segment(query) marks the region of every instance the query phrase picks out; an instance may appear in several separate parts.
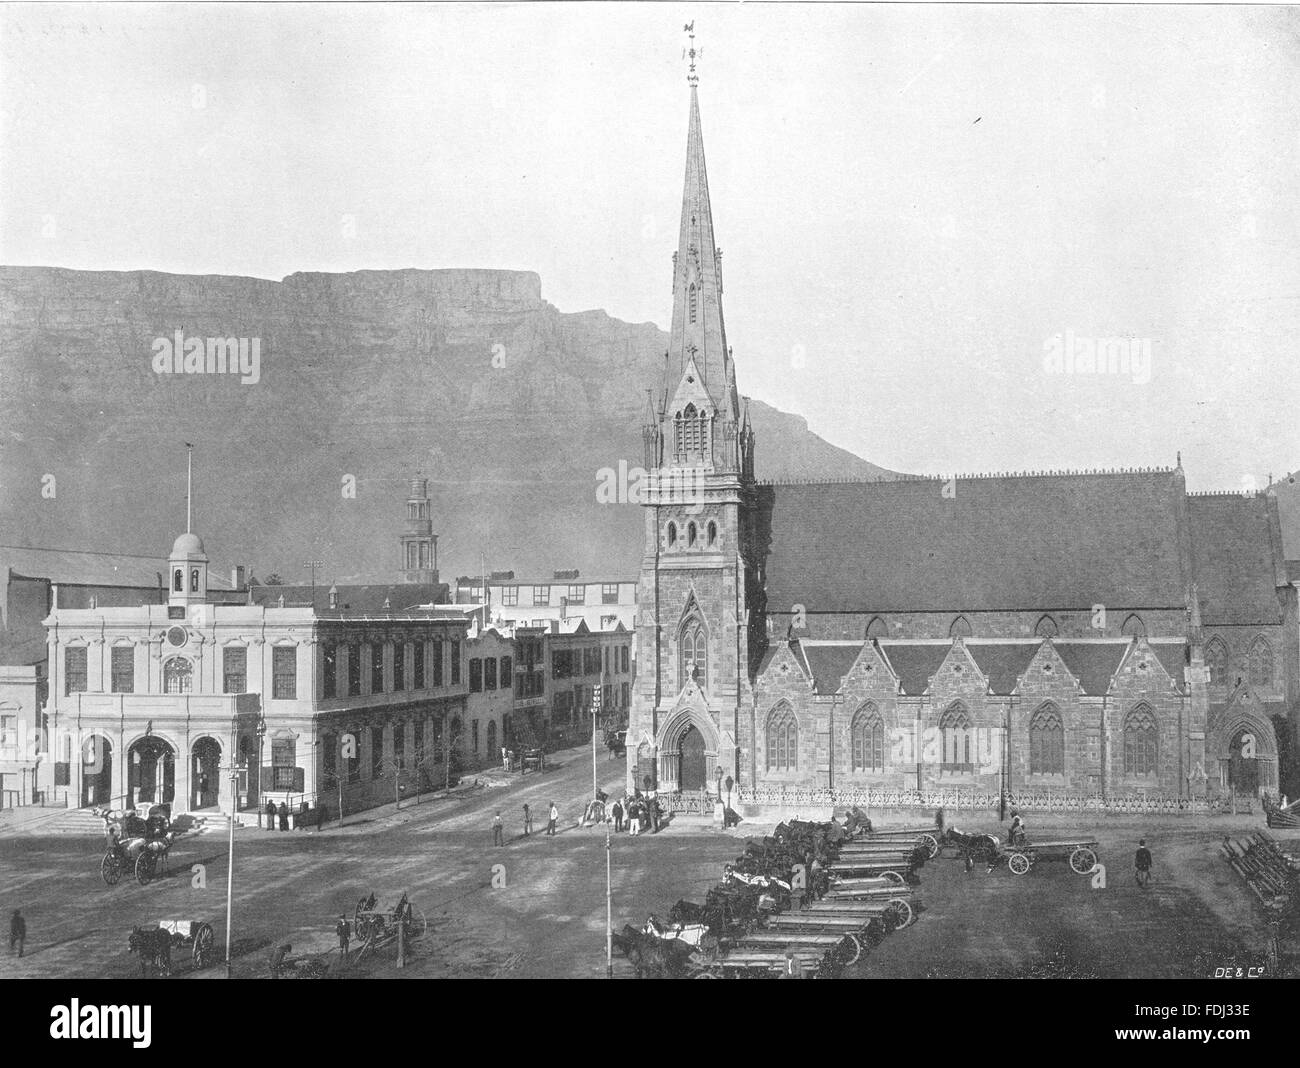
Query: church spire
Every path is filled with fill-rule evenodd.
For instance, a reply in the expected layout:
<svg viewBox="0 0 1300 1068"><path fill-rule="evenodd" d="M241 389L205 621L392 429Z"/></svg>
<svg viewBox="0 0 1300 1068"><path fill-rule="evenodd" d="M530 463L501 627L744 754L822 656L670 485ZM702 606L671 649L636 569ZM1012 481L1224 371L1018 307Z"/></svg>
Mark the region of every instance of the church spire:
<svg viewBox="0 0 1300 1068"><path fill-rule="evenodd" d="M694 47L693 22L684 27L692 40L688 52L690 60L690 103L688 121L687 153L678 248L674 258L674 296L667 385L669 397L676 395L686 377L696 375L719 420L735 422L739 414L729 379L729 361L722 307L721 251L716 247L704 152L695 60L702 52Z"/></svg>

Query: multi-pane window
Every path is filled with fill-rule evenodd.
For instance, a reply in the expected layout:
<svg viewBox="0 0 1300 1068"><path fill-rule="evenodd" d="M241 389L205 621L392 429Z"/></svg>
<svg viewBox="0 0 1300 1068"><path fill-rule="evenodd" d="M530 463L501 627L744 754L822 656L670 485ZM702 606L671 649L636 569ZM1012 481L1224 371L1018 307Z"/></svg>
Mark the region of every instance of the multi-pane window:
<svg viewBox="0 0 1300 1068"><path fill-rule="evenodd" d="M134 686L135 651L133 646L114 646L111 651L111 693L134 693Z"/></svg>
<svg viewBox="0 0 1300 1068"><path fill-rule="evenodd" d="M495 690L497 687L497 660L494 656L484 659L484 688L487 690Z"/></svg>
<svg viewBox="0 0 1300 1068"><path fill-rule="evenodd" d="M873 705L867 705L855 715L852 725L852 768L857 771L879 772L884 770L885 762L885 734L883 720Z"/></svg>
<svg viewBox="0 0 1300 1068"><path fill-rule="evenodd" d="M585 585L578 584L568 586L568 603L571 605L585 605Z"/></svg>
<svg viewBox="0 0 1300 1068"><path fill-rule="evenodd" d="M680 647L680 684L683 688L688 682L694 680L699 686L704 687L707 679L707 636L701 621L691 619L683 628Z"/></svg>
<svg viewBox="0 0 1300 1068"><path fill-rule="evenodd" d="M296 781L296 739L292 737L272 737L271 742L271 768L272 788L279 790L292 790L298 787Z"/></svg>
<svg viewBox="0 0 1300 1068"><path fill-rule="evenodd" d="M377 641L371 643L371 693L381 693L385 691L384 678L384 644Z"/></svg>
<svg viewBox="0 0 1300 1068"><path fill-rule="evenodd" d="M630 650L628 646L622 646L620 649L620 673L629 673L630 669Z"/></svg>
<svg viewBox="0 0 1300 1068"><path fill-rule="evenodd" d="M425 640L419 639L413 642L412 655L413 688L417 690L423 689L425 685Z"/></svg>
<svg viewBox="0 0 1300 1068"><path fill-rule="evenodd" d="M272 698L280 700L296 700L297 658L297 648L292 646L279 646L272 649Z"/></svg>
<svg viewBox="0 0 1300 1068"><path fill-rule="evenodd" d="M192 688L192 677L193 667L191 662L183 657L174 657L165 662L163 670L164 692L170 694L177 694L190 693Z"/></svg>
<svg viewBox="0 0 1300 1068"><path fill-rule="evenodd" d="M1228 659L1228 652L1225 644L1216 635L1205 647L1204 660L1209 672L1209 682L1214 685L1224 685L1227 681Z"/></svg>
<svg viewBox="0 0 1300 1068"><path fill-rule="evenodd" d="M393 691L402 691L406 689L405 674L405 654L406 646L404 641L397 641L393 647Z"/></svg>
<svg viewBox="0 0 1300 1068"><path fill-rule="evenodd" d="M1124 724L1124 774L1144 776L1157 774L1157 729L1155 717L1148 705L1142 703L1126 717Z"/></svg>
<svg viewBox="0 0 1300 1068"><path fill-rule="evenodd" d="M434 687L441 687L443 683L444 644L441 638L433 641L431 648L432 662L432 683Z"/></svg>
<svg viewBox="0 0 1300 1068"><path fill-rule="evenodd" d="M513 668L512 658L507 656L500 659L499 673L501 689L507 689L512 688Z"/></svg>
<svg viewBox="0 0 1300 1068"><path fill-rule="evenodd" d="M772 771L798 770L798 727L796 718L790 706L783 702L774 710L769 718L767 733L767 770Z"/></svg>
<svg viewBox="0 0 1300 1068"><path fill-rule="evenodd" d="M454 686L460 684L461 680L461 661L460 657L461 647L461 642L453 639L450 643L450 684Z"/></svg>
<svg viewBox="0 0 1300 1068"><path fill-rule="evenodd" d="M246 692L247 686L247 648L242 646L227 646L222 650L223 662L223 693L230 694L241 694Z"/></svg>
<svg viewBox="0 0 1300 1068"><path fill-rule="evenodd" d="M550 602L550 585L538 585L533 587L533 606L547 606Z"/></svg>
<svg viewBox="0 0 1300 1068"><path fill-rule="evenodd" d="M1251 646L1249 654L1249 681L1252 686L1263 687L1271 687L1273 683L1274 667L1272 647L1265 638L1260 637Z"/></svg>
<svg viewBox="0 0 1300 1068"><path fill-rule="evenodd" d="M469 663L469 692L474 693L481 692L483 688L483 661L479 658L470 658Z"/></svg>
<svg viewBox="0 0 1300 1068"><path fill-rule="evenodd" d="M384 757L383 746L383 728L379 726L372 726L370 732L371 779L381 778L383 773L382 765Z"/></svg>
<svg viewBox="0 0 1300 1068"><path fill-rule="evenodd" d="M65 650L64 672L65 676L65 694L87 692L87 649L83 647L70 647Z"/></svg>
<svg viewBox="0 0 1300 1068"><path fill-rule="evenodd" d="M361 692L361 679L362 675L361 660L361 646L355 642L347 646L348 658L348 696L358 696Z"/></svg>
<svg viewBox="0 0 1300 1068"><path fill-rule="evenodd" d="M949 770L960 771L968 771L972 768L971 745L972 723L964 706L959 703L950 707L942 716L939 724L941 737L942 765Z"/></svg>
<svg viewBox="0 0 1300 1068"><path fill-rule="evenodd" d="M503 606L518 606L518 585L508 585L501 588L501 602Z"/></svg>
<svg viewBox="0 0 1300 1068"><path fill-rule="evenodd" d="M337 670L338 646L332 644L324 647L323 656L323 675L322 690L324 698L334 698L337 693Z"/></svg>
<svg viewBox="0 0 1300 1068"><path fill-rule="evenodd" d="M602 584L602 604L618 604L618 583Z"/></svg>
<svg viewBox="0 0 1300 1068"><path fill-rule="evenodd" d="M1037 710L1031 719L1029 729L1030 751L1030 774L1064 774L1064 729L1059 711L1054 704L1048 704Z"/></svg>

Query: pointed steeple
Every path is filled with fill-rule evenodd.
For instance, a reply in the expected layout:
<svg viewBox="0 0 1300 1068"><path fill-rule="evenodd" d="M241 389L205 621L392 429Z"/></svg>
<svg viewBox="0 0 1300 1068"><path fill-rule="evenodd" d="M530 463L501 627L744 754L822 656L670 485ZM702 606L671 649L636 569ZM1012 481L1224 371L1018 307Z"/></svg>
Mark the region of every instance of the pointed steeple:
<svg viewBox="0 0 1300 1068"><path fill-rule="evenodd" d="M674 258L674 297L668 368L667 395L674 396L692 358L719 420L735 421L739 414L729 379L730 357L726 342L722 302L721 252L716 246L703 143L697 84L691 82L686 165L678 248Z"/></svg>

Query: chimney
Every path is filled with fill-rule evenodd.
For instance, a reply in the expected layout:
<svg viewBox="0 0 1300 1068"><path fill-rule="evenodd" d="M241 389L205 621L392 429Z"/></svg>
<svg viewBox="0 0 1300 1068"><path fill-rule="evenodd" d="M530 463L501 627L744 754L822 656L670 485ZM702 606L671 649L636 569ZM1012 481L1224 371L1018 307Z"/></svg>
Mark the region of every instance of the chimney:
<svg viewBox="0 0 1300 1068"><path fill-rule="evenodd" d="M235 590L240 590L244 588L245 582L245 568L241 564L232 568L231 575L231 579L232 585Z"/></svg>

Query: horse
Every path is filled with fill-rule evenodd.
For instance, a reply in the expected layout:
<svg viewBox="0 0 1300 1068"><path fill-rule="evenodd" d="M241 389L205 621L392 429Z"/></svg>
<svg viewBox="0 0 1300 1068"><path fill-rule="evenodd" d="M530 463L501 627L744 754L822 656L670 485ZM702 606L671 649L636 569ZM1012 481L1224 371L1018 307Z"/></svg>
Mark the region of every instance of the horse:
<svg viewBox="0 0 1300 1068"><path fill-rule="evenodd" d="M140 954L140 973L142 978L147 977L147 965L153 964L156 976L169 977L171 970L171 932L158 927L150 928L136 926L133 930L128 941L129 952Z"/></svg>
<svg viewBox="0 0 1300 1068"><path fill-rule="evenodd" d="M692 952L691 947L676 939L664 940L637 930L631 924L626 924L621 933L612 936L612 945L621 951L633 965L637 978L684 978L687 971L687 960Z"/></svg>
<svg viewBox="0 0 1300 1068"><path fill-rule="evenodd" d="M1000 842L997 836L985 833L966 834L953 827L947 827L940 839L941 847L952 846L958 849L960 856L969 852L975 861L991 861L1000 853Z"/></svg>

